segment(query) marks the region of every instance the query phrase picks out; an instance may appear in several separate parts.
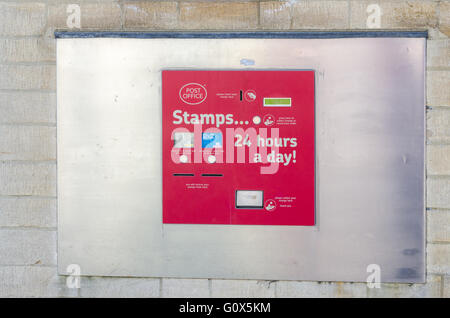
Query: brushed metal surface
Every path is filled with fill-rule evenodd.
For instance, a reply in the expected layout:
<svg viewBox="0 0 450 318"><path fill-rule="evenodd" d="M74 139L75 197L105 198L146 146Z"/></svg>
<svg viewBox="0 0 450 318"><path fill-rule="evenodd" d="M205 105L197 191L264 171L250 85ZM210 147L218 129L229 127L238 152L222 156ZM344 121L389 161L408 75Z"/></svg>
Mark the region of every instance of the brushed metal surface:
<svg viewBox="0 0 450 318"><path fill-rule="evenodd" d="M424 197L424 92L425 38L281 39L138 39L108 38L68 39L57 39L57 75L58 235L58 272L65 275L68 264L79 264L83 275L299 280L340 281L366 281L368 264L380 264L382 282L423 282L425 278ZM161 89L160 70L169 68L204 69L315 69L316 76L316 227L254 226L162 224L161 161ZM239 63L243 59L253 60L255 64L248 67Z"/></svg>

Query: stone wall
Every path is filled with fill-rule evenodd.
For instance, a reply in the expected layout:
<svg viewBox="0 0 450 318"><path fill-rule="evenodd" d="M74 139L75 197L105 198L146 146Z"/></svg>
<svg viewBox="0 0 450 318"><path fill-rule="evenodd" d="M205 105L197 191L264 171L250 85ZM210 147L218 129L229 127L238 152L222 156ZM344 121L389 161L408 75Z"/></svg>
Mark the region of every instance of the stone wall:
<svg viewBox="0 0 450 318"><path fill-rule="evenodd" d="M272 1L174 1L48 0L44 1L0 1L0 297L15 296L60 297L169 297L173 296L226 297L450 297L450 53L449 46L450 26L450 1L397 1L309 0ZM369 28L419 30L427 29L429 33L427 63L427 284L382 284L380 289L370 289L363 283L348 283L233 280L83 277L80 290L66 288L66 278L57 275L56 264L57 213L56 208L56 153L55 40L53 35L54 29L81 30L252 30L363 30ZM80 7L80 25L74 25L71 15L75 11L73 3ZM379 20L375 15L378 9L381 14Z"/></svg>

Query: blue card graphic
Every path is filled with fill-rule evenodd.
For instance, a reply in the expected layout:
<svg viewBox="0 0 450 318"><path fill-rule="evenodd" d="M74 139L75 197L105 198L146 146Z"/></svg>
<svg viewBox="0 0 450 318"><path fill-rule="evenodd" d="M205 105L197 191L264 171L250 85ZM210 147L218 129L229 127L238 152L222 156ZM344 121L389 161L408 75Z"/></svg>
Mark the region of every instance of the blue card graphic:
<svg viewBox="0 0 450 318"><path fill-rule="evenodd" d="M222 148L223 141L222 134L220 133L202 133L202 148Z"/></svg>

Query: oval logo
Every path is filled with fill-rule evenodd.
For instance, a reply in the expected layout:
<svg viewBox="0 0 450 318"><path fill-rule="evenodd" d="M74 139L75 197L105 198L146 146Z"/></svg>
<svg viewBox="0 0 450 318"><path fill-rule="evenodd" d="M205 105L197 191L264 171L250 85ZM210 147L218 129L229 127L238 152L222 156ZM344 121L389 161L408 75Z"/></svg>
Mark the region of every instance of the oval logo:
<svg viewBox="0 0 450 318"><path fill-rule="evenodd" d="M207 92L205 87L197 83L189 83L183 86L182 86L179 92L179 96L181 100L185 103L192 105L200 104L201 103L205 100L207 96Z"/></svg>

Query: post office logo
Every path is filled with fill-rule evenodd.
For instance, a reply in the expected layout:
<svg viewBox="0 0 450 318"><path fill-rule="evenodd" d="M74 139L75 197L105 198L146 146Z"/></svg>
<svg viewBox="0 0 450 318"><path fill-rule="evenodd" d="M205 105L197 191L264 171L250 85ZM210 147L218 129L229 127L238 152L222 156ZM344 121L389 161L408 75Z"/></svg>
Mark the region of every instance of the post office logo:
<svg viewBox="0 0 450 318"><path fill-rule="evenodd" d="M181 87L179 94L180 99L186 104L195 105L202 103L206 99L207 95L207 91L205 87L197 83L188 83Z"/></svg>

